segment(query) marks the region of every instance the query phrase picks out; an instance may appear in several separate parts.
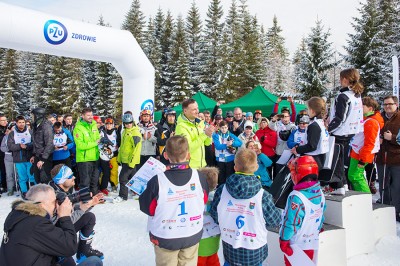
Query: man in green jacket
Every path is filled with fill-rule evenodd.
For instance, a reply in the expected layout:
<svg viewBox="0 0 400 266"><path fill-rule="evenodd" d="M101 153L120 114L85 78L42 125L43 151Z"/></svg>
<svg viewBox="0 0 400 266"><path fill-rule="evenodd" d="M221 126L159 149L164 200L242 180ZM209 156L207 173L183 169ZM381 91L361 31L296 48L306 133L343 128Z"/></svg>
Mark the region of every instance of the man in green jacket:
<svg viewBox="0 0 400 266"><path fill-rule="evenodd" d="M121 143L117 159L118 164L122 164L122 168L119 177L120 188L119 192L119 196L113 199L113 203L119 203L128 199L128 189L125 185L129 180L136 172L136 165L139 165L140 163L142 144L142 139L141 134L139 128L135 125L133 121L133 117L129 112L123 115L122 121L124 128L122 132Z"/></svg>
<svg viewBox="0 0 400 266"><path fill-rule="evenodd" d="M189 144L190 160L189 164L191 168L197 169L206 166L205 153L205 146L211 145L212 141L212 135L215 130L214 126L210 125L205 127L204 121L200 120L198 116L199 111L197 102L192 99L186 99L182 104L183 113L178 117L175 135L181 135L186 137Z"/></svg>
<svg viewBox="0 0 400 266"><path fill-rule="evenodd" d="M79 174L80 178L80 182L79 187L81 188L90 186L90 190L95 196L98 192L99 171L98 166L99 152L98 145L100 141L100 136L99 132L97 128L97 123L93 119L93 111L89 108L84 108L81 114L81 118L77 122L74 129L74 138L76 146L76 160Z"/></svg>

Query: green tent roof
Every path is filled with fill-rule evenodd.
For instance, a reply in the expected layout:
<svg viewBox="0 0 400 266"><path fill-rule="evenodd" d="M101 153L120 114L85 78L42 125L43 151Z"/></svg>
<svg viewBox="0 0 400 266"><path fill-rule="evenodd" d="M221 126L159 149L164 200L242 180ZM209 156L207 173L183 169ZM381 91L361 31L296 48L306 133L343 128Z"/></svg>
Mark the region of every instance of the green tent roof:
<svg viewBox="0 0 400 266"><path fill-rule="evenodd" d="M258 86L248 93L235 101L225 104L220 106L224 113L229 110L233 110L236 107L240 107L243 112L252 112L253 115L255 110L261 110L264 117L268 117L272 112L275 104L278 97L267 91L262 86L258 85ZM283 107L290 107L290 103L286 100L282 100L279 105L279 111ZM296 111L298 112L306 108L306 106L302 104L295 103Z"/></svg>
<svg viewBox="0 0 400 266"><path fill-rule="evenodd" d="M207 110L211 112L215 106L216 105L216 101L208 97L204 94L200 92L198 92L190 98L195 99L198 104L200 113L206 110ZM162 111L156 111L158 112L154 112L154 121L158 121L161 119ZM181 104L172 108L177 112L177 116L178 115L182 112L182 106Z"/></svg>

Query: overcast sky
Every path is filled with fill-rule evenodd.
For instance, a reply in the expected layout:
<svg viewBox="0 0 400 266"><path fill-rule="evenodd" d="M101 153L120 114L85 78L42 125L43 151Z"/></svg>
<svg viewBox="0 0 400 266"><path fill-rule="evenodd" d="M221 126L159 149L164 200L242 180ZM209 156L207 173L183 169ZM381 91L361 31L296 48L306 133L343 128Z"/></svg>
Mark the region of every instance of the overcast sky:
<svg viewBox="0 0 400 266"><path fill-rule="evenodd" d="M272 19L275 14L278 19L278 23L281 27L286 41L286 46L291 54L296 50L302 37L309 34L310 28L314 26L317 19L321 19L326 29L330 28L331 36L330 40L339 52L343 52L343 46L346 44L347 34L354 32L351 24L354 16L359 16L358 8L360 7L360 2L364 2L367 0L255 0L248 0L247 3L251 14L256 15L259 21L266 29L272 26ZM125 15L129 9L132 2L131 0L0 0L2 2L9 3L63 17L96 23L100 15L103 15L105 22L110 23L113 27L120 28ZM195 1L201 13L203 23L205 19L210 0L141 0L141 8L146 17L154 16L159 8L165 11L170 10L175 17L180 14L185 17L193 1ZM231 4L231 0L221 0L224 10L225 16ZM239 6L239 0L235 1Z"/></svg>

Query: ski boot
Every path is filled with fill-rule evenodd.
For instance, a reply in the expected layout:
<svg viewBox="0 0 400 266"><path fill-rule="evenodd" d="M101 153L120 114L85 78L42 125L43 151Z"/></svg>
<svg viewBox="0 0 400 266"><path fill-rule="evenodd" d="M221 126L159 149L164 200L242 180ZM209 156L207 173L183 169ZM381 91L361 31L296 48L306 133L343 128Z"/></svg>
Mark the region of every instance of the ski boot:
<svg viewBox="0 0 400 266"><path fill-rule="evenodd" d="M100 258L100 259L104 259L104 257L103 253L99 251L92 248L91 245L93 238L94 234L94 230L88 237L85 237L80 231L79 235L80 241L79 239L78 250L76 256L78 265L80 263L81 263L89 257L94 256L96 256Z"/></svg>

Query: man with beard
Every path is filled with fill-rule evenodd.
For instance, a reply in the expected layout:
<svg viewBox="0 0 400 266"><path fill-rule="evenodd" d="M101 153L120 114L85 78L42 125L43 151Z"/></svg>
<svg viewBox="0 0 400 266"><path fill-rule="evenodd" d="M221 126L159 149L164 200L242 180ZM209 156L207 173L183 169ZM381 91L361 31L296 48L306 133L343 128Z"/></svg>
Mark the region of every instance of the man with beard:
<svg viewBox="0 0 400 266"><path fill-rule="evenodd" d="M79 187L82 188L86 187L90 187L90 191L95 195L98 193L98 189L99 171L98 167L99 153L98 145L100 141L100 134L98 130L96 121L94 121L93 117L93 113L91 108L84 108L81 113L81 118L77 122L74 129L73 133L76 146L76 157L77 167L79 172L80 178L80 182Z"/></svg>

